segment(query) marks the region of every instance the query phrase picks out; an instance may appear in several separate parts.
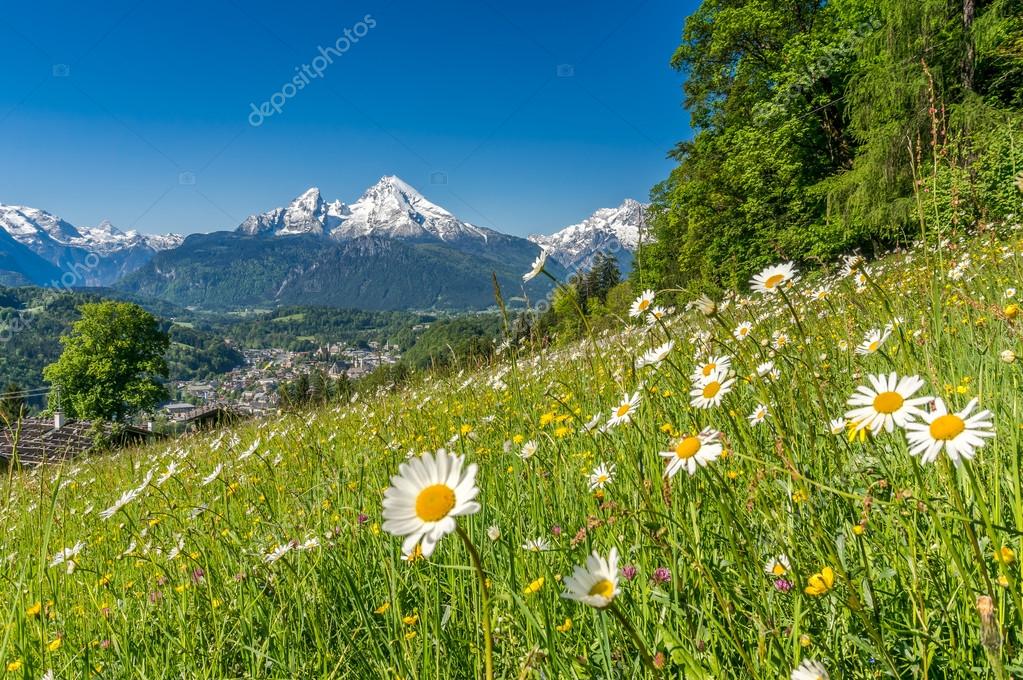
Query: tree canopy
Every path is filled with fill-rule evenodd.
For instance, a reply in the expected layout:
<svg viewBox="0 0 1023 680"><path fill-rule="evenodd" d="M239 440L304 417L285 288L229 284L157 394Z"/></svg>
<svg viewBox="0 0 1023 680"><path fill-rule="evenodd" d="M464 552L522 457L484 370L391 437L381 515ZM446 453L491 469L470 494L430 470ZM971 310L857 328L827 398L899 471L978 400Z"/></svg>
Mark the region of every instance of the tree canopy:
<svg viewBox="0 0 1023 680"><path fill-rule="evenodd" d="M685 74L684 101L696 135L672 150L679 166L653 192L653 230L658 240L644 248L640 283L664 287L689 284L728 286L744 283L750 272L778 259L824 260L856 248L868 250L919 237L922 210L951 228L1002 218L1020 209L1010 181L1023 167L1020 144L1023 116L1023 2L1010 0L705 0L687 22L671 65Z"/></svg>
<svg viewBox="0 0 1023 680"><path fill-rule="evenodd" d="M59 360L44 369L44 377L55 388L51 396L51 406L62 408L71 418L123 421L141 411L152 410L168 395L161 380L168 376L168 367L164 358L170 342L158 319L140 307L131 303L105 301L83 305L81 309L81 319L73 325L71 333L59 339L64 348Z"/></svg>

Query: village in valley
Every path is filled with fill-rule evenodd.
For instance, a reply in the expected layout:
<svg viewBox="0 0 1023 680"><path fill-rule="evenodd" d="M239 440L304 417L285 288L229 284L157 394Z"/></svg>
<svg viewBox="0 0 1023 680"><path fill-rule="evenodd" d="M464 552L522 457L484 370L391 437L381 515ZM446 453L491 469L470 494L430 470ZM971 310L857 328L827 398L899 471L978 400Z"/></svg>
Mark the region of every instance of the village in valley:
<svg viewBox="0 0 1023 680"><path fill-rule="evenodd" d="M326 344L313 351L293 351L281 349L241 349L245 359L244 365L220 376L207 380L179 381L169 386L177 400L163 407L160 414L171 422L180 422L214 406L228 409L237 414L248 416L265 414L277 410L280 405L280 387L305 375L320 374L331 380L345 378L354 381L366 376L378 367L396 364L400 358L400 346L371 341L361 348L339 343Z"/></svg>

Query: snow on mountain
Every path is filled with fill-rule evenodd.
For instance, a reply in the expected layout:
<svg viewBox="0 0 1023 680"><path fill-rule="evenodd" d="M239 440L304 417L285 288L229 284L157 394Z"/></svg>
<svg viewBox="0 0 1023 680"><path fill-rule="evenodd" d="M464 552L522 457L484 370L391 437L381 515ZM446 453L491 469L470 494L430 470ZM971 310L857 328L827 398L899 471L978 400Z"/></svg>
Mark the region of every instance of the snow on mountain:
<svg viewBox="0 0 1023 680"><path fill-rule="evenodd" d="M340 240L371 236L409 240L440 240L446 242L470 239L486 242L494 232L459 220L449 212L426 199L422 194L398 177L387 176L365 191L361 197L349 206L340 201L325 203L318 189L312 188L291 202L287 208L276 208L265 213L250 216L238 227L238 231L246 234L284 236L300 234L325 235Z"/></svg>
<svg viewBox="0 0 1023 680"><path fill-rule="evenodd" d="M351 238L370 235L409 239L434 238L447 242L468 238L487 241L490 230L483 229L458 219L448 211L431 202L407 183L395 176L386 176L362 195L351 207L351 217L343 222L332 234L337 238Z"/></svg>
<svg viewBox="0 0 1023 680"><path fill-rule="evenodd" d="M0 228L39 257L62 270L74 272L75 285L108 285L124 274L141 266L157 252L174 248L181 244L183 237L178 235L145 235L134 231L122 232L106 221L94 227L77 227L50 213L35 208L0 204Z"/></svg>
<svg viewBox="0 0 1023 680"><path fill-rule="evenodd" d="M304 234L327 235L341 223L350 213L348 207L341 201L325 203L318 188L311 188L293 201L285 208L276 208L266 213L250 216L239 226L238 231L251 235L268 234L283 236Z"/></svg>
<svg viewBox="0 0 1023 680"><path fill-rule="evenodd" d="M646 207L633 199L626 199L619 207L598 210L583 222L569 226L551 235L535 234L527 238L548 251L549 255L569 269L585 268L598 251L616 255L627 266L631 261L631 255L638 247L641 241L647 241L651 238L646 225Z"/></svg>

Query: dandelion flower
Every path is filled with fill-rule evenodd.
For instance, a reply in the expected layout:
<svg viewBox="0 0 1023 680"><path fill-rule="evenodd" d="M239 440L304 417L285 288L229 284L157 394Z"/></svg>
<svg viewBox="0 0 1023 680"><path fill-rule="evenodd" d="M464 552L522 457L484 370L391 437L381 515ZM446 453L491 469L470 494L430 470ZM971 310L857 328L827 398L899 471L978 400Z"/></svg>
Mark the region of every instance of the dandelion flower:
<svg viewBox="0 0 1023 680"><path fill-rule="evenodd" d="M782 285L794 279L796 274L793 264L791 262L772 266L766 268L759 273L753 276L750 282L751 287L754 291L764 295L774 294Z"/></svg>
<svg viewBox="0 0 1023 680"><path fill-rule="evenodd" d="M991 412L986 410L970 415L978 405L978 399L972 399L965 408L957 413L950 413L942 399L936 398L934 411L922 414L923 422L914 422L906 425L906 433L911 455L920 455L923 463L932 463L943 449L955 465L960 465L964 459L969 460L974 457L977 449L984 445L984 440L995 436Z"/></svg>
<svg viewBox="0 0 1023 680"><path fill-rule="evenodd" d="M835 579L835 575L833 569L829 567L824 567L821 571L811 576L805 589L806 593L813 596L820 596L826 594L834 587Z"/></svg>
<svg viewBox="0 0 1023 680"><path fill-rule="evenodd" d="M642 316L652 305L655 297L655 294L653 290L647 289L634 301L630 307L630 317L637 318Z"/></svg>
<svg viewBox="0 0 1023 680"><path fill-rule="evenodd" d="M730 392L734 383L734 378L730 377L726 370L719 370L696 382L690 392L691 399L690 403L693 407L705 409L718 406L725 395Z"/></svg>
<svg viewBox="0 0 1023 680"><path fill-rule="evenodd" d="M706 427L700 434L684 437L676 441L669 451L659 452L660 456L668 461L664 475L669 478L673 478L682 468L686 469L690 475L694 475L697 469L718 458L722 452L722 446L719 441L720 432Z"/></svg>
<svg viewBox="0 0 1023 680"><path fill-rule="evenodd" d="M427 453L421 457L409 459L399 467L399 473L391 478L391 486L385 491L383 503L384 530L396 536L404 537L402 551L408 555L417 544L421 544L423 557L430 557L439 540L456 529L455 518L479 512L481 506L474 500L480 491L475 482L477 470L476 464L465 466L463 457L451 454L442 449L435 454Z"/></svg>
<svg viewBox="0 0 1023 680"><path fill-rule="evenodd" d="M845 418L855 423L854 432L867 429L876 435L883 429L891 433L895 426L904 427L917 416L924 415L919 406L929 401L930 397L912 397L925 383L919 376L903 376L900 379L894 371L888 375L871 375L867 376L871 386L859 386L846 403L853 408L845 413Z"/></svg>
<svg viewBox="0 0 1023 680"><path fill-rule="evenodd" d="M620 592L618 585L618 548L612 548L607 559L602 558L595 550L588 559L585 566L576 566L572 575L564 578L565 591L561 594L563 598L571 599L596 608L606 608Z"/></svg>
<svg viewBox="0 0 1023 680"><path fill-rule="evenodd" d="M548 255L547 251L542 248L540 253L533 263L529 272L523 275L523 282L531 281L543 271L545 267Z"/></svg>
<svg viewBox="0 0 1023 680"><path fill-rule="evenodd" d="M607 423L607 427L614 427L631 422L632 415L638 406L640 399L640 395L638 391L629 396L628 394L623 396L623 399L619 406L612 411L610 419Z"/></svg>

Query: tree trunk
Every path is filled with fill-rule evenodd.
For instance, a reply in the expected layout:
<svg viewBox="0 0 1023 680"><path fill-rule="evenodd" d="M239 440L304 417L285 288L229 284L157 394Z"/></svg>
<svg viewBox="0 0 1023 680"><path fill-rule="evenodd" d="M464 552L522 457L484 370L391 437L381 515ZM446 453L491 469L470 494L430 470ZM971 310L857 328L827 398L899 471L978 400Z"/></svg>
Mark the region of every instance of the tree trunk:
<svg viewBox="0 0 1023 680"><path fill-rule="evenodd" d="M963 12L962 16L963 26L963 35L965 42L965 52L961 67L961 84L965 91L972 92L974 85L975 61L976 57L974 41L972 35L972 25L975 15L975 0L963 0Z"/></svg>

